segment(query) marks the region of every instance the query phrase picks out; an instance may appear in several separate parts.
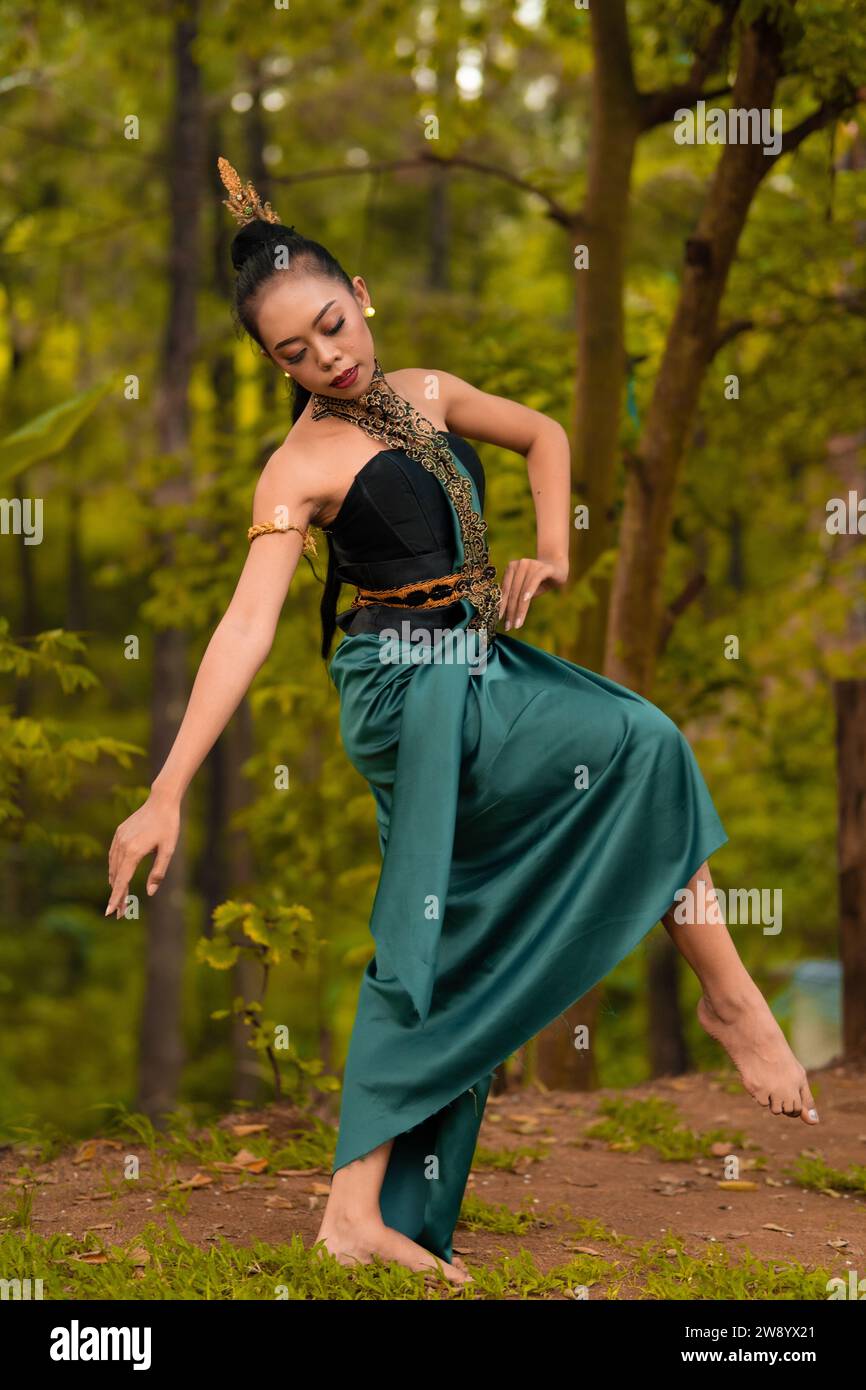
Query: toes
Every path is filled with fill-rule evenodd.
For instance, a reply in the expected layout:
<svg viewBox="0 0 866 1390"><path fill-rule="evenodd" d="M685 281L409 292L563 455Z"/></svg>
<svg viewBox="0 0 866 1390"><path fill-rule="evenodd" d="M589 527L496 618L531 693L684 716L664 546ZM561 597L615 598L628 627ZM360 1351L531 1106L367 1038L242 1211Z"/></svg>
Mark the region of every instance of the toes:
<svg viewBox="0 0 866 1390"><path fill-rule="evenodd" d="M807 1124L814 1124L819 1122L819 1118L815 1102L807 1081L805 1081L801 1087L800 1096L802 1107L800 1118Z"/></svg>

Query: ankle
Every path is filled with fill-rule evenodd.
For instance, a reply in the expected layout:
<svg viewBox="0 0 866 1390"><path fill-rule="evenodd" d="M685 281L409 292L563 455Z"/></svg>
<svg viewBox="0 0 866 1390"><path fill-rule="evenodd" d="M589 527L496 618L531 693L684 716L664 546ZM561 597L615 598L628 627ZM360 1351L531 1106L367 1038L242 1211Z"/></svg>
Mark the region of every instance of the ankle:
<svg viewBox="0 0 866 1390"><path fill-rule="evenodd" d="M754 1007L756 991L752 981L751 989L747 983L742 986L704 989L704 1001L721 1022L726 1024L733 1023Z"/></svg>
<svg viewBox="0 0 866 1390"><path fill-rule="evenodd" d="M385 1227L379 1209L355 1204L342 1203L337 1206L331 1198L322 1217L322 1228L338 1232L357 1231L361 1229L368 1231Z"/></svg>

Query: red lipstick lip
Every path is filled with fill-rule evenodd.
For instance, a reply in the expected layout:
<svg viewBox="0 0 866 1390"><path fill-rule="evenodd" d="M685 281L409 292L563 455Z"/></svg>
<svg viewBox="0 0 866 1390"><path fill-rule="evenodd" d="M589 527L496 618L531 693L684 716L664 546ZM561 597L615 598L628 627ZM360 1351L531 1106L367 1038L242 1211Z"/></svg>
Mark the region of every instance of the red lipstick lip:
<svg viewBox="0 0 866 1390"><path fill-rule="evenodd" d="M357 364L353 368L348 370L332 381L332 387L340 387L351 384L358 372Z"/></svg>

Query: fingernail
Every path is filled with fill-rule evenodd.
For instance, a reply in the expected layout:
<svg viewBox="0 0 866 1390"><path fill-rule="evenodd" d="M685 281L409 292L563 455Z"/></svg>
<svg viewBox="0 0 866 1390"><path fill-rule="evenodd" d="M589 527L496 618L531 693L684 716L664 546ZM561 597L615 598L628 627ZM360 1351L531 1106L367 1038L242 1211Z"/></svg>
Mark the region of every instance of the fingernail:
<svg viewBox="0 0 866 1390"><path fill-rule="evenodd" d="M510 629L511 625L510 621L506 621L505 626L505 630L507 631Z"/></svg>
<svg viewBox="0 0 866 1390"><path fill-rule="evenodd" d="M808 1113L811 1120L818 1121L819 1118L816 1109L810 1109Z"/></svg>
<svg viewBox="0 0 866 1390"><path fill-rule="evenodd" d="M523 618L519 618L515 624L516 628L520 628L523 624Z"/></svg>
<svg viewBox="0 0 866 1390"><path fill-rule="evenodd" d="M106 908L104 913L104 917L105 916L109 915L110 909L110 903Z"/></svg>
<svg viewBox="0 0 866 1390"><path fill-rule="evenodd" d="M155 890L154 885L147 885L147 891L148 895L152 895Z"/></svg>

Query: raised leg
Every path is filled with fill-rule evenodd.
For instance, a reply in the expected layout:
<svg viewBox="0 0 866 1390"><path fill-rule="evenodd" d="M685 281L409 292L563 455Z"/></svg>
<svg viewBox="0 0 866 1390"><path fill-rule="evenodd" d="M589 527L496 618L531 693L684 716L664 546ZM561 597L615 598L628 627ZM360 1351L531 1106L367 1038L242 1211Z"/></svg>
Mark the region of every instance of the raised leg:
<svg viewBox="0 0 866 1390"><path fill-rule="evenodd" d="M330 1192L315 1246L321 1243L342 1265L367 1264L377 1255L386 1261L394 1260L413 1270L440 1269L452 1283L473 1282L463 1262L450 1264L383 1222L379 1205L379 1199L393 1141L393 1139L339 1169L332 1177Z"/></svg>
<svg viewBox="0 0 866 1390"><path fill-rule="evenodd" d="M703 994L697 1005L697 1016L703 1028L728 1052L746 1089L758 1103L772 1111L813 1125L819 1120L805 1071L792 1052L763 995L744 967L723 918L706 861L688 885L694 903L707 902L706 920L676 921L676 903L661 920L666 930L701 982ZM702 878L706 886L702 895L697 884Z"/></svg>

